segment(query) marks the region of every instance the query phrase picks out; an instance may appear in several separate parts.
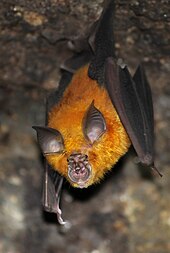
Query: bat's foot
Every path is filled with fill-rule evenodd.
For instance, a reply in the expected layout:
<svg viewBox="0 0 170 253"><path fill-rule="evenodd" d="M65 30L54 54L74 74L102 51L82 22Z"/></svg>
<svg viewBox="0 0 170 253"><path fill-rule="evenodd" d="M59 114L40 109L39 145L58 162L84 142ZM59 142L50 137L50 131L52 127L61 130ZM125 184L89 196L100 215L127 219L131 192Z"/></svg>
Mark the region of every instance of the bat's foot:
<svg viewBox="0 0 170 253"><path fill-rule="evenodd" d="M59 227L59 231L63 234L65 234L71 229L72 225L69 221L65 221L65 225L64 223L63 225Z"/></svg>

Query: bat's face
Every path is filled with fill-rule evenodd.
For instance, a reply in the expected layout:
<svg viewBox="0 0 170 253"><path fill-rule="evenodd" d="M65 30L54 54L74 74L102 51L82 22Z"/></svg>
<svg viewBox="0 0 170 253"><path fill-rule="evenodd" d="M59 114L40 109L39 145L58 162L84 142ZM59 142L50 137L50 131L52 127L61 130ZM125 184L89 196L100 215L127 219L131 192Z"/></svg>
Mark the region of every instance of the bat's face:
<svg viewBox="0 0 170 253"><path fill-rule="evenodd" d="M68 162L68 176L71 182L81 188L84 188L89 179L90 179L92 170L91 166L88 160L88 156L86 154L78 153L72 153L67 160Z"/></svg>

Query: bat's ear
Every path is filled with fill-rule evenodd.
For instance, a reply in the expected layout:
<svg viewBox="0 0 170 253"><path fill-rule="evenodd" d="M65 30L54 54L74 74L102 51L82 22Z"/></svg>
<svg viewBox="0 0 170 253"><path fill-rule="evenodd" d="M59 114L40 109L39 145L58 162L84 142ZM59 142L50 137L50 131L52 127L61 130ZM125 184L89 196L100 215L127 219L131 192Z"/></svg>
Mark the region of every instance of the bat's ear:
<svg viewBox="0 0 170 253"><path fill-rule="evenodd" d="M35 126L31 127L36 130L37 134L37 136L38 142L43 153L45 155L62 152L64 149L64 143L63 138L60 132L55 129L47 127Z"/></svg>
<svg viewBox="0 0 170 253"><path fill-rule="evenodd" d="M83 132L85 137L92 143L93 143L99 139L103 134L106 130L106 123L104 117L100 111L94 106L94 102L93 100L87 111L83 120Z"/></svg>

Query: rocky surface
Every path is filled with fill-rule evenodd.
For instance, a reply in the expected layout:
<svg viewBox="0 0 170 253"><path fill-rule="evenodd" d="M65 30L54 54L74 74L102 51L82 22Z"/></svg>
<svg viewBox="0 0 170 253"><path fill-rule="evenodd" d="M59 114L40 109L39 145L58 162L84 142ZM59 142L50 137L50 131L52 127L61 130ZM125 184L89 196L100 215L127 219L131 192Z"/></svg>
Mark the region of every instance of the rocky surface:
<svg viewBox="0 0 170 253"><path fill-rule="evenodd" d="M72 53L67 46L68 40L84 36L85 32L101 13L103 1L49 0L38 1L22 0L0 0L0 97L0 205L0 253L25 253L29 252L44 253L80 253L122 253L126 252L133 253L170 253L170 187L169 128L170 107L169 90L169 82L170 64L169 60L170 44L170 18L169 1L116 0L115 33L117 55L123 58L133 73L139 62L143 62L152 88L155 113L155 149L156 165L163 174L163 178L151 175L147 169L135 164L135 156L132 150L117 164L113 170L100 185L84 190L74 190L66 182L63 190L62 201L63 216L70 221L70 226L64 229L56 224L55 216L43 213L40 206L43 163L36 142L35 134L31 128L32 125L40 125L44 123L45 113L45 98L48 92L57 87L60 76L59 65Z"/></svg>

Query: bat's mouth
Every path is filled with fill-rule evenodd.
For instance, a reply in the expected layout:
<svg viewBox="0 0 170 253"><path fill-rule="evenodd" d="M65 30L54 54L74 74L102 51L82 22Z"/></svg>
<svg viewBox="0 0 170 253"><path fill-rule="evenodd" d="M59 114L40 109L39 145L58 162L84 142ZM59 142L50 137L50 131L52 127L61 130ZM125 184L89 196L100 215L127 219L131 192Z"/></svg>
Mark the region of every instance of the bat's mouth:
<svg viewBox="0 0 170 253"><path fill-rule="evenodd" d="M91 176L91 167L88 161L88 156L80 153L72 153L68 159L68 176L69 178L72 182L77 184L79 188L81 188L85 187L86 182L88 181Z"/></svg>

